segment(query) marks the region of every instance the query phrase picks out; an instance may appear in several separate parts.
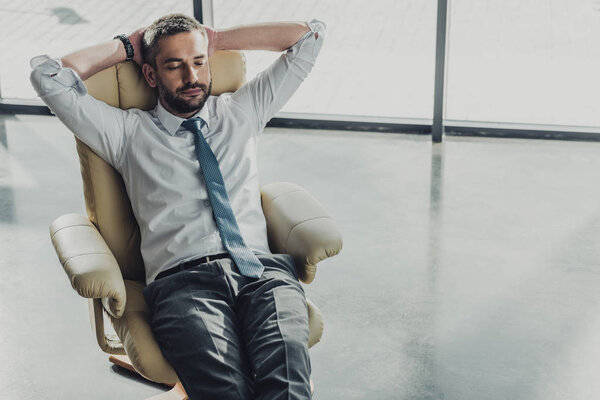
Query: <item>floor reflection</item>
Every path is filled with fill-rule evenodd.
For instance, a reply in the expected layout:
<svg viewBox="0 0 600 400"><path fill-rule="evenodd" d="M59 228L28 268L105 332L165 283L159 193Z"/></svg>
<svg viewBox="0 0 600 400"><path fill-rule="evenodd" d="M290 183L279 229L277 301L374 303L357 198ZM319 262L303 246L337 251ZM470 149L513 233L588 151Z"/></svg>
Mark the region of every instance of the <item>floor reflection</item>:
<svg viewBox="0 0 600 400"><path fill-rule="evenodd" d="M12 117L0 116L0 144L3 146L0 149L0 223L15 223L15 215L14 192L12 186L9 184L11 171L8 156L8 146L6 120Z"/></svg>
<svg viewBox="0 0 600 400"><path fill-rule="evenodd" d="M444 399L444 394L438 378L437 367L436 322L438 318L439 310L438 277L442 236L443 189L444 151L443 143L432 143L431 154L429 209L428 244L427 249L428 271L427 288L425 296L426 300L423 311L430 322L427 327L428 331L425 336L429 338L429 345L423 348L424 352L425 364L430 372L428 381L424 382L428 388L426 400Z"/></svg>

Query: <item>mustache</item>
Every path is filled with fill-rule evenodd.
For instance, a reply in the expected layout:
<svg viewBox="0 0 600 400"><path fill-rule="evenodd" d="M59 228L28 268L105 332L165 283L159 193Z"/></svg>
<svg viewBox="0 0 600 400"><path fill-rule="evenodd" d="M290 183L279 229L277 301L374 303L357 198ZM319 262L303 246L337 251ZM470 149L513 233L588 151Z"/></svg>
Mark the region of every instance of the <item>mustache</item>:
<svg viewBox="0 0 600 400"><path fill-rule="evenodd" d="M202 90L206 93L208 89L206 85L205 84L195 83L193 84L187 84L182 87L177 89L177 91L178 93L189 89L194 89L198 88Z"/></svg>

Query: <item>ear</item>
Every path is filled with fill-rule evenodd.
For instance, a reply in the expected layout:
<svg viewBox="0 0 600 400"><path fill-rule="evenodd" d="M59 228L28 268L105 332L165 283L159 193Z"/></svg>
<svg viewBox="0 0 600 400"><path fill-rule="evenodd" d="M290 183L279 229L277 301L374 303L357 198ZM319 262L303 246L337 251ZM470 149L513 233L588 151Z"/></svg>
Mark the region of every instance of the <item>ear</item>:
<svg viewBox="0 0 600 400"><path fill-rule="evenodd" d="M150 87L155 88L157 85L156 72L153 67L149 64L145 62L142 66L142 72L146 80Z"/></svg>

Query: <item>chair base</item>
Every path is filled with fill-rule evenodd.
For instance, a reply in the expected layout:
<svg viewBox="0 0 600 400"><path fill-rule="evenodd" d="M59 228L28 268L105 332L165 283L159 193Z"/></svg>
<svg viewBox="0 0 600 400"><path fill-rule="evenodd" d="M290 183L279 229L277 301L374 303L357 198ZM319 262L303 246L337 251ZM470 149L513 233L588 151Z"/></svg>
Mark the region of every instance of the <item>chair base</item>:
<svg viewBox="0 0 600 400"><path fill-rule="evenodd" d="M180 382L178 382L174 386L168 385L165 385L173 388L167 392L157 395L145 400L189 400L184 388ZM132 364L128 356L124 355L109 355L109 360L114 364L131 371L137 373ZM311 377L310 384L311 396L314 395L314 383Z"/></svg>

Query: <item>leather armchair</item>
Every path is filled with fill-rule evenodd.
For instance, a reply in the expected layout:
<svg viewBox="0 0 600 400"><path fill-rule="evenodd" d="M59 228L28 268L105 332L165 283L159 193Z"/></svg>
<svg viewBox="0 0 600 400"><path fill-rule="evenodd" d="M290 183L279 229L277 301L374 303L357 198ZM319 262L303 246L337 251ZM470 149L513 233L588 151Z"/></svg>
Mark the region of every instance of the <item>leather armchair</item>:
<svg viewBox="0 0 600 400"><path fill-rule="evenodd" d="M89 299L90 319L100 348L111 355L111 361L137 372L151 381L177 387L178 379L173 369L164 358L153 336L149 323L149 310L142 296L145 279L144 267L140 251L140 233L120 175L81 141L75 139L80 161L87 215L67 214L56 219L50 226L51 239L61 263L73 287L79 295ZM275 183L261 187L262 205L267 221L269 244L272 252L290 254L294 257L301 281L309 283L314 279L318 262L339 253L342 246L341 235L335 223L318 201L298 185L288 183ZM85 81L89 94L111 105L125 109L133 107L149 110L155 106L157 99L156 92L147 85L137 65L127 61L102 71ZM235 90L245 82L245 64L242 52L222 51L212 55L209 61L213 78L213 95ZM310 348L320 340L323 329L322 313L311 301L307 300L310 334L308 343ZM110 321L117 335L105 333L105 315ZM185 393L171 391L163 398L185 398Z"/></svg>

